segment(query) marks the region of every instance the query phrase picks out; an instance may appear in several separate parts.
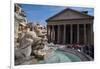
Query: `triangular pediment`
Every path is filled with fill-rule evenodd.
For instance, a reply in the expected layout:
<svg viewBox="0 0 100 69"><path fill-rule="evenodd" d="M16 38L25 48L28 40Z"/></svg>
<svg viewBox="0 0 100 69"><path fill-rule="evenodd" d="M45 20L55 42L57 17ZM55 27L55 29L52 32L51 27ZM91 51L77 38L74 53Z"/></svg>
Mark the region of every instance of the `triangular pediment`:
<svg viewBox="0 0 100 69"><path fill-rule="evenodd" d="M58 20L63 20L74 19L78 19L87 18L91 18L93 17L89 15L85 13L84 13L71 9L67 8L69 9L66 9L55 15L49 18L47 21Z"/></svg>

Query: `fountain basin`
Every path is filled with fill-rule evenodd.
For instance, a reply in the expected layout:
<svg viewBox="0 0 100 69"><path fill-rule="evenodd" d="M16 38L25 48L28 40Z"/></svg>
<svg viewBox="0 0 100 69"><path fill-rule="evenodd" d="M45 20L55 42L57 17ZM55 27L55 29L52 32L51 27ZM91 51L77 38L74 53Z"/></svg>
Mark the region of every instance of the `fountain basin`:
<svg viewBox="0 0 100 69"><path fill-rule="evenodd" d="M60 49L62 50L58 49L54 51L52 55L48 55L50 56L42 61L39 61L40 64L55 63L59 63L70 62L78 62L87 61L91 61L92 59L92 58L83 53L79 52L75 50L69 49Z"/></svg>

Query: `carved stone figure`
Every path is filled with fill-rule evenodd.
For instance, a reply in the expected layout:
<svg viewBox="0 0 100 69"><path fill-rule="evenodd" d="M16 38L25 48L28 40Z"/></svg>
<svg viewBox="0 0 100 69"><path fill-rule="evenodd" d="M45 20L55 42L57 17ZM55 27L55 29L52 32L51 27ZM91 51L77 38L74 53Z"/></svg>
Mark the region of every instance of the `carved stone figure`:
<svg viewBox="0 0 100 69"><path fill-rule="evenodd" d="M14 64L20 64L29 59L30 59L30 56L34 56L37 57L38 60L38 57L42 57L43 58L45 54L44 50L43 50L45 43L43 38L44 37L38 25L36 25L34 30L33 31L29 31L29 27L28 29L27 26L26 26L22 24L21 23L22 28L21 26L21 32L19 34L18 40L19 44L18 48L15 48L15 59L16 63ZM42 37L40 37L41 35Z"/></svg>

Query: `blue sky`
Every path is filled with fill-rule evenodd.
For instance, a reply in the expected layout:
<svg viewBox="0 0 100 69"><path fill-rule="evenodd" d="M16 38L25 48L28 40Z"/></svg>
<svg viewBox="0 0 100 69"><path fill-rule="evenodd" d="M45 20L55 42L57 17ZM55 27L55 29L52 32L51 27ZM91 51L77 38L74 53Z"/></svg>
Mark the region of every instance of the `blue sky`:
<svg viewBox="0 0 100 69"><path fill-rule="evenodd" d="M78 7L73 7L59 6L53 6L45 5L41 5L27 4L20 4L23 10L24 11L25 11L27 18L28 22L38 22L43 25L46 25L47 24L45 20L57 13L61 11L66 8L71 8L79 11L83 11L87 10L89 15L92 15L93 17L94 13L94 9L92 8Z"/></svg>

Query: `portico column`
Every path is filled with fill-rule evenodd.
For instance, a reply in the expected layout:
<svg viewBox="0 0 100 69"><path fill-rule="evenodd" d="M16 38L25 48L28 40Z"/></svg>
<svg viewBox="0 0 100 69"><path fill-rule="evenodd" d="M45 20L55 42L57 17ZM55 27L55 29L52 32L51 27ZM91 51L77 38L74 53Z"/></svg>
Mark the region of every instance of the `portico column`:
<svg viewBox="0 0 100 69"><path fill-rule="evenodd" d="M52 28L50 24L50 41L51 43L52 35L52 30L51 32Z"/></svg>
<svg viewBox="0 0 100 69"><path fill-rule="evenodd" d="M67 43L66 42L66 25L64 25L64 29L63 38L63 44Z"/></svg>
<svg viewBox="0 0 100 69"><path fill-rule="evenodd" d="M72 24L70 24L70 43L72 44L73 35Z"/></svg>
<svg viewBox="0 0 100 69"><path fill-rule="evenodd" d="M47 27L47 33L48 43L50 39L50 29L48 24Z"/></svg>
<svg viewBox="0 0 100 69"><path fill-rule="evenodd" d="M58 25L57 34L57 43L59 43L60 35L60 25Z"/></svg>
<svg viewBox="0 0 100 69"><path fill-rule="evenodd" d="M94 40L93 42L94 39L93 35L94 37L93 28L93 24L89 24L91 25L91 43L89 43L93 45L94 44Z"/></svg>
<svg viewBox="0 0 100 69"><path fill-rule="evenodd" d="M79 43L79 24L77 24L77 43Z"/></svg>
<svg viewBox="0 0 100 69"><path fill-rule="evenodd" d="M52 24L52 39L53 43L55 39L54 27Z"/></svg>
<svg viewBox="0 0 100 69"><path fill-rule="evenodd" d="M53 28L51 24L51 43L53 40Z"/></svg>
<svg viewBox="0 0 100 69"><path fill-rule="evenodd" d="M87 40L86 33L86 24L84 24L84 42L86 45L86 38Z"/></svg>

